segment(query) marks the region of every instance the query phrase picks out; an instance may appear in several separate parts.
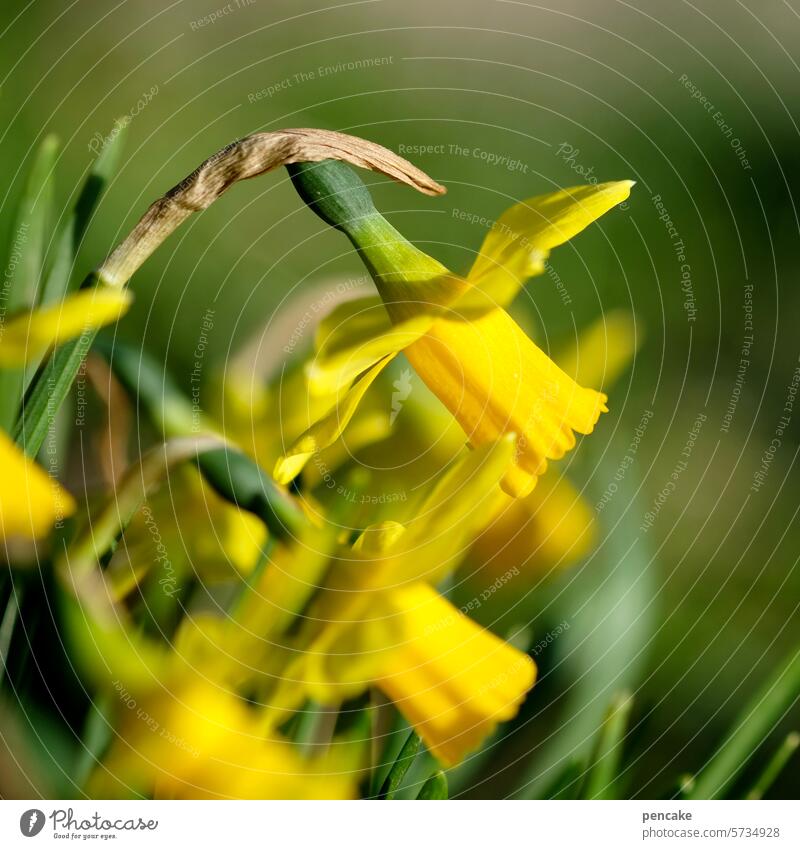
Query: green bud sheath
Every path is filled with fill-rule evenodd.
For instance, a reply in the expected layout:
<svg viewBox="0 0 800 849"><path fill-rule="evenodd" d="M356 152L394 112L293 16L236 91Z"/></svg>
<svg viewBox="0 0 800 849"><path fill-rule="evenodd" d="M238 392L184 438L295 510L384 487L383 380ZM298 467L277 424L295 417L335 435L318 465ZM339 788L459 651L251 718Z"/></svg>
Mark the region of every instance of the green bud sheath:
<svg viewBox="0 0 800 849"><path fill-rule="evenodd" d="M423 305L444 302L445 295L452 297L452 276L446 267L413 245L377 211L367 188L357 173L345 164L334 159L316 163L303 163L286 166L296 190L305 203L326 223L347 235L368 269L393 320L397 321L417 314Z"/></svg>

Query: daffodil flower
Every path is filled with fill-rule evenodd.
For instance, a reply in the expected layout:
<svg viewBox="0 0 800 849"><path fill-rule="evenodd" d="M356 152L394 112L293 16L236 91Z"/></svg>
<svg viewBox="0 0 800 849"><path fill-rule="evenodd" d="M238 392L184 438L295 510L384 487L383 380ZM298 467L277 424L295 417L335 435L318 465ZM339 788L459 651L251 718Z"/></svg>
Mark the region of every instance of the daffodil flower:
<svg viewBox="0 0 800 849"><path fill-rule="evenodd" d="M504 309L528 277L541 272L551 249L567 241L630 194L631 180L568 189L520 202L505 212L490 230L466 279L458 278L436 260L411 245L361 197L357 215L342 221L340 201L333 215L324 197L306 198L323 219L345 231L358 249L378 288L380 299L352 301L335 310L323 328L315 359L307 368L312 391L331 392L350 387L336 405L297 439L275 466L275 478L285 484L295 476L310 457L338 439L373 380L401 349L419 375L456 418L472 446L483 445L507 433L517 433L517 450L502 483L504 490L515 497L527 495L547 468L547 460L560 458L575 445L575 432L589 434L606 408L606 395L579 385L532 342ZM364 186L350 171L342 191L355 195ZM296 186L310 170L295 165Z"/></svg>
<svg viewBox="0 0 800 849"><path fill-rule="evenodd" d="M140 703L123 688L119 696L123 705L121 722L115 742L103 763L92 775L87 790L92 798L129 797L138 793L162 799L178 798L195 799L345 799L354 797L359 776L357 764L334 753L323 758L308 759L277 733L265 739L257 712L241 698L228 690L194 675L183 681L171 681L169 688L156 690ZM135 709L125 708L126 703L134 703Z"/></svg>
<svg viewBox="0 0 800 849"><path fill-rule="evenodd" d="M354 797L364 763L364 744L341 737L320 757L307 757L268 721L268 710L243 697L239 688L250 682L260 659L253 649L259 641L268 644L263 635L252 634L248 642L230 640L232 622L199 612L183 619L172 645L156 641L135 628L123 606L115 606L108 616L69 593L62 598L62 610L67 636L83 677L102 693L113 694L117 732L111 746L90 777L85 791L94 798L125 798L142 795L160 798L335 799ZM111 597L105 573L94 572L99 596ZM250 677L241 677L249 662ZM250 616L247 624L259 624Z"/></svg>
<svg viewBox="0 0 800 849"><path fill-rule="evenodd" d="M535 678L535 665L529 657L477 625L432 588L456 566L467 542L484 520L483 497L501 478L515 449L513 439L508 438L479 449L463 458L435 487L416 518L407 526L387 521L364 531L346 558L343 554L332 567L322 590L304 616L305 624L297 643L298 655L269 701L278 712L292 710L307 695L324 704L337 704L360 693L371 683L381 688L411 723L434 755L447 765L453 765L481 743L499 723L513 717Z"/></svg>
<svg viewBox="0 0 800 849"><path fill-rule="evenodd" d="M325 279L288 303L279 315L254 334L216 376L209 391L213 406L213 420L225 436L264 467L271 468L287 444L291 444L315 422L325 417L346 392L309 394L303 360L299 358L289 364L282 362L285 349L267 345L264 338L290 339L293 345L303 343L305 330L313 339L314 329L312 318L322 314L320 304L337 305L353 291L347 279ZM391 412L374 393L360 404L348 427L347 438L333 441L318 462L303 466L304 505L310 503L308 494L321 480L330 488L337 469L349 460L354 452L386 438L391 432Z"/></svg>
<svg viewBox="0 0 800 849"><path fill-rule="evenodd" d="M511 595L519 600L521 588L528 590L535 581L586 556L593 547L597 534L596 512L564 474L553 468L546 474L533 492L521 499L513 499L498 489L492 503L488 506L486 527L475 540L470 555L460 570L465 592L501 581L496 596L500 604ZM643 330L630 313L614 309L579 333L577 344L555 356L560 366L576 382L599 385L608 390L629 365L642 340ZM518 570L512 580L506 580L510 570Z"/></svg>
<svg viewBox="0 0 800 849"><path fill-rule="evenodd" d="M57 304L12 317L0 330L0 368L22 368L40 358L49 348L92 328L96 328L117 320L127 309L131 300L130 293L105 289L94 289L80 292ZM0 481L0 541L14 538L35 539L47 533L54 524L72 513L76 507L72 497L19 449L6 434L0 431L0 466L3 471Z"/></svg>

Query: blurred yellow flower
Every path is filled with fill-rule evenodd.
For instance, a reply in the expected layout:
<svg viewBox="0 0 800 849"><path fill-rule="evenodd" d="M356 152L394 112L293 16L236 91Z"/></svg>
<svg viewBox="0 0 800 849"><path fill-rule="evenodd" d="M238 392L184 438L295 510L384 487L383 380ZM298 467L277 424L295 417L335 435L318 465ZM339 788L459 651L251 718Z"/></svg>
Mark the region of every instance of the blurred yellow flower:
<svg viewBox="0 0 800 849"><path fill-rule="evenodd" d="M0 431L0 467L2 471L0 482L0 541L14 538L35 539L46 534L54 524L72 513L75 508L74 500L61 486L36 464L25 456L6 434Z"/></svg>
<svg viewBox="0 0 800 849"><path fill-rule="evenodd" d="M12 317L0 331L0 368L20 367L35 360L50 348L91 329L101 327L117 320L126 312L132 300L131 292L124 290L115 290L104 287L83 290L69 296L60 302Z"/></svg>
<svg viewBox="0 0 800 849"><path fill-rule="evenodd" d="M488 511L486 527L473 544L470 557L463 566L460 574L470 585L485 587L507 575L509 569L516 568L522 576L520 581L513 580L498 589L499 596L519 595L521 588L529 589L535 579L545 577L555 569L566 567L586 556L593 547L597 533L594 509L560 471L554 469L544 476L534 491L524 498L514 500L498 489ZM621 310L612 310L580 333L575 346L559 353L556 359L565 372L579 382L598 385L608 390L630 363L643 338L643 331L632 315Z"/></svg>
<svg viewBox="0 0 800 849"><path fill-rule="evenodd" d="M21 368L37 359L50 347L85 331L117 320L131 303L131 293L101 289L81 291L57 304L14 316L0 330L0 368ZM35 539L47 533L54 523L71 514L75 508L74 500L61 486L23 453L6 434L0 431L0 467L3 471L0 481L0 541L14 538Z"/></svg>
<svg viewBox="0 0 800 849"><path fill-rule="evenodd" d="M363 620L329 624L322 639L309 648L304 669L306 692L322 703L337 703L363 690L371 681L383 690L412 725L434 755L446 766L455 765L487 738L498 724L513 717L535 679L536 666L526 655L474 623L428 585L421 582L404 587L362 594Z"/></svg>
<svg viewBox="0 0 800 849"><path fill-rule="evenodd" d="M296 749L277 735L265 738L259 710L228 690L194 675L185 681L173 680L166 682L164 688L141 701L124 690L120 692L122 718L116 740L101 766L94 773L86 790L94 798L122 797L143 794L157 798L306 799L344 799L354 797L359 774L355 764L336 758L311 759L302 757Z"/></svg>
<svg viewBox="0 0 800 849"><path fill-rule="evenodd" d="M499 722L512 718L536 676L533 660L469 620L430 585L442 581L463 555L465 545L485 519L484 499L506 471L514 449L513 439L503 439L468 454L439 481L408 526L388 521L364 530L348 554L342 553L332 565L323 586L304 616L303 628L294 647L298 653L269 701L277 711L293 711L306 695L324 704L337 705L375 683L393 700L432 751L445 765L455 764L489 735Z"/></svg>

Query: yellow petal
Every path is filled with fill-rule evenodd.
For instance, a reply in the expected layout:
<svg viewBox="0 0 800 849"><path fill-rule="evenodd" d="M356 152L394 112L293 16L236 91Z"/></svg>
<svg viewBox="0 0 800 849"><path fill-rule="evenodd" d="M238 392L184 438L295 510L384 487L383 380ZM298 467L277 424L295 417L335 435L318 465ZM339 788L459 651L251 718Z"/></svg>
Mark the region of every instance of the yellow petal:
<svg viewBox="0 0 800 849"><path fill-rule="evenodd" d="M339 391L357 376L389 355L393 355L422 335L432 322L434 317L426 315L418 316L393 324L379 297L375 297L349 301L334 309L319 325L316 340L316 356L306 365L306 375L310 392L317 395L331 394Z"/></svg>
<svg viewBox="0 0 800 849"><path fill-rule="evenodd" d="M0 367L20 367L39 357L52 346L59 344L86 331L97 328L117 320L129 308L132 298L130 291L104 287L84 290L70 296L59 303L16 316L9 320L0 334Z"/></svg>
<svg viewBox="0 0 800 849"><path fill-rule="evenodd" d="M296 477L313 454L331 445L341 434L356 411L366 391L378 375L395 355L391 354L380 360L359 378L345 395L326 416L316 422L296 440L283 457L277 461L273 474L278 483L287 484Z"/></svg>
<svg viewBox="0 0 800 849"><path fill-rule="evenodd" d="M369 605L368 593L420 581L436 585L448 574L463 555L469 542L486 521L494 490L508 469L514 453L514 439L510 436L468 453L441 479L406 527L395 522L383 522L367 528L354 545L350 561L340 558L331 569L326 585L327 591L318 601L317 616L323 620L358 621L364 617L363 609Z"/></svg>
<svg viewBox="0 0 800 849"><path fill-rule="evenodd" d="M0 431L0 532L0 540L16 537L35 539L48 533L54 524L73 512L75 508L74 500L56 481L48 476L39 466L24 455L4 432Z"/></svg>
<svg viewBox="0 0 800 849"><path fill-rule="evenodd" d="M471 443L476 446L495 440L507 433L516 433L518 438L515 459L503 482L503 488L512 495L523 496L532 490L537 477L545 472L548 459L558 459L575 445L574 431L586 434L591 432L601 412L606 411L606 396L578 385L529 339L505 311L497 309L471 322L438 320L426 335L406 349L405 354L418 374L458 420Z"/></svg>
<svg viewBox="0 0 800 849"><path fill-rule="evenodd" d="M496 487L508 472L516 452L514 434L508 434L499 440L487 443L464 455L440 480L425 500L413 519L408 522L408 532L397 539L386 555L386 562L370 570L370 586L393 586L419 580L435 585L450 573L463 554L468 543L485 524Z"/></svg>
<svg viewBox="0 0 800 849"><path fill-rule="evenodd" d="M554 570L564 568L587 554L593 546L596 535L595 512L565 476L552 471L542 478L532 493L523 499L514 499L498 490L498 498L485 529L477 538L471 549L471 557L465 569L470 584L484 589L499 579L498 592L517 598Z"/></svg>
<svg viewBox="0 0 800 849"><path fill-rule="evenodd" d="M452 766L481 744L499 723L513 717L535 679L536 667L529 657L475 624L428 586L419 584L386 594L387 616L393 617L397 649L392 654L378 683L414 727L431 752L447 766Z"/></svg>
<svg viewBox="0 0 800 849"><path fill-rule="evenodd" d="M378 556L391 550L406 530L405 526L395 521L389 520L367 527L356 540L352 547L354 551L361 552L368 556Z"/></svg>
<svg viewBox="0 0 800 849"><path fill-rule="evenodd" d="M320 453L319 462L305 466L303 477L303 489L309 491L322 484L330 490L339 487L334 473L343 465L351 461L356 453L366 447L385 440L392 433L392 429L388 408L380 412L362 408L336 442Z"/></svg>
<svg viewBox="0 0 800 849"><path fill-rule="evenodd" d="M544 262L551 249L566 242L606 212L629 197L632 181L624 181L580 186L530 198L511 207L502 214L484 240L477 258L468 276L468 280L488 292L494 290L496 303L503 305L508 303L516 281L517 289L527 278L544 271Z"/></svg>
<svg viewBox="0 0 800 849"><path fill-rule="evenodd" d="M214 684L195 678L184 684L173 681L164 691L124 712L122 728L102 767L97 770L90 783L90 792L104 797L142 793L160 798L305 799L336 799L353 797L359 776L357 772L340 772L334 762L302 759L296 749L280 738L265 739L259 724L259 714L234 694Z"/></svg>
<svg viewBox="0 0 800 849"><path fill-rule="evenodd" d="M448 766L457 763L491 733L499 722L512 718L535 678L535 666L531 659L471 621L429 586L421 583L373 594L369 608L369 618L340 630L337 639L313 656L309 668L309 688L315 698L334 703L351 696L375 681L388 694L420 735L432 753Z"/></svg>

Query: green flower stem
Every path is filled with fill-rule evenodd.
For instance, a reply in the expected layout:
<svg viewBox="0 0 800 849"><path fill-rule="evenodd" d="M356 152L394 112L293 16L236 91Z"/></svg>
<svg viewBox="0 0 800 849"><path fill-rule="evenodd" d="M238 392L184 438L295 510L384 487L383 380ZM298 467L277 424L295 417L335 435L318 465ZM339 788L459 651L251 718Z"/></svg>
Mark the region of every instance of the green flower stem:
<svg viewBox="0 0 800 849"><path fill-rule="evenodd" d="M256 462L232 445L225 445L220 448L199 452L197 458L198 467L208 482L223 498L260 518L277 538L296 538L306 527L308 523L299 506L275 484ZM167 438L214 435L213 427L202 419L197 420L190 402L156 362L143 352L117 342L113 348L105 347L100 348L114 372L132 396L137 397L154 423Z"/></svg>
<svg viewBox="0 0 800 849"><path fill-rule="evenodd" d="M446 267L413 245L377 211L367 188L357 173L342 162L327 160L319 163L301 163L287 166L292 181L301 198L324 222L347 235L373 278L393 318L400 319L414 314L414 306L422 299L435 301L448 296L451 286L438 291L436 283L452 276Z"/></svg>
<svg viewBox="0 0 800 849"><path fill-rule="evenodd" d="M777 671L745 707L728 737L697 776L694 786L687 797L694 799L706 799L721 798L744 766L772 729L800 697L800 646L791 653L788 660L780 665Z"/></svg>

